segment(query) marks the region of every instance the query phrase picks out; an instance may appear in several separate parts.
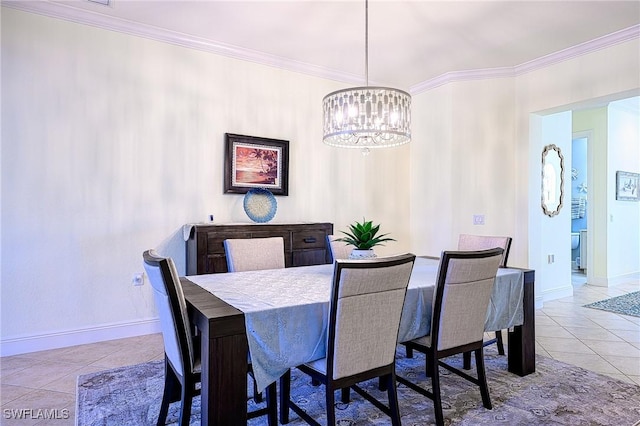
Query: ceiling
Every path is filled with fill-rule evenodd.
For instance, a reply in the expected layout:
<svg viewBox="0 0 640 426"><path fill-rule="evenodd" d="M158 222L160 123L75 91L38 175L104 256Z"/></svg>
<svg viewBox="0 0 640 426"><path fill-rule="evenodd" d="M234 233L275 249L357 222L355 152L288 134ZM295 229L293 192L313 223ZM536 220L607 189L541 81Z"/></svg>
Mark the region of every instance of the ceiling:
<svg viewBox="0 0 640 426"><path fill-rule="evenodd" d="M388 85L407 90L452 72L466 72L519 67L565 50L620 32L637 37L640 32L640 1L525 1L511 0L439 1L369 0L369 84ZM365 67L365 0L323 1L250 1L88 0L31 2L23 0L15 2L2 0L5 5L193 47L344 81L364 83Z"/></svg>

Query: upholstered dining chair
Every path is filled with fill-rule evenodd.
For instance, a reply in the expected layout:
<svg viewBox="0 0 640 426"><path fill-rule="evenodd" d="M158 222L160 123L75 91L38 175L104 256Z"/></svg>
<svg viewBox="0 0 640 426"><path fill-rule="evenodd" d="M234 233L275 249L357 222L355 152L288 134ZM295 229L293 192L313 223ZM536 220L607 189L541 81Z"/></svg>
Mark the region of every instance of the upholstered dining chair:
<svg viewBox="0 0 640 426"><path fill-rule="evenodd" d="M228 272L236 272L271 269L279 269L285 267L284 249L284 241L283 237L269 237L265 238L227 239L222 242L224 246ZM254 400L258 403L262 401L262 395L257 389L255 381L254 382Z"/></svg>
<svg viewBox="0 0 640 426"><path fill-rule="evenodd" d="M185 426L189 425L193 397L200 394L200 390L195 387L201 380L201 370L199 340L195 336L188 316L186 302L173 259L160 256L153 250L148 250L143 253L144 266L153 290L156 306L159 312L165 352L165 380L163 396L157 422L158 426L165 424L169 406L173 402L180 401L179 426ZM267 407L248 413L248 418L253 418L267 414L269 426L277 426L277 407L276 382L267 387Z"/></svg>
<svg viewBox="0 0 640 426"><path fill-rule="evenodd" d="M402 343L408 347L426 354L426 373L431 379L432 391L425 389L405 378L397 376L398 382L433 400L435 416L437 425L444 425L440 387L439 365L479 386L484 407L488 409L492 408L485 372L483 350L484 323L494 282L503 254L502 248L479 251L444 251L441 257L437 275L432 314L430 335ZM475 354L477 377L471 376L441 360L446 357L472 350Z"/></svg>
<svg viewBox="0 0 640 426"><path fill-rule="evenodd" d="M466 234L460 234L458 240L458 245L457 249L461 251L467 251L484 250L499 247L504 250L502 259L499 267L506 267L512 241L512 237L496 236L489 236Z"/></svg>
<svg viewBox="0 0 640 426"><path fill-rule="evenodd" d="M353 247L341 241L336 241L341 237L334 235L327 235L327 245L329 249L332 256L332 261L335 261L337 259L349 259L350 254L353 248Z"/></svg>
<svg viewBox="0 0 640 426"><path fill-rule="evenodd" d="M460 234L458 242L458 250L464 251L471 250L483 250L498 247L503 248L504 251L500 267L506 267L512 240L512 237L496 236L489 236L466 234ZM501 330L495 330L495 337L485 341L484 345L487 346L496 343L499 355L505 355L503 339ZM471 356L469 352L464 355L464 368L469 370L471 361Z"/></svg>
<svg viewBox="0 0 640 426"><path fill-rule="evenodd" d="M327 350L327 357L296 367L301 371L325 385L327 424L331 426L335 425L335 391L342 389L343 393L350 387L390 417L393 425L401 425L397 398L395 376L395 355L400 319L406 292L416 255L408 254L369 260L345 260L339 259L335 260L329 312ZM286 424L289 420L289 408L310 424L315 425L320 424L290 399L290 370L280 378L280 413L281 423ZM373 378L379 378L387 389L388 407L359 387L358 383Z"/></svg>
<svg viewBox="0 0 640 426"><path fill-rule="evenodd" d="M237 272L254 270L277 269L285 267L284 248L284 239L281 237L270 237L266 238L230 239L224 240L224 245L227 263L227 268L229 272Z"/></svg>

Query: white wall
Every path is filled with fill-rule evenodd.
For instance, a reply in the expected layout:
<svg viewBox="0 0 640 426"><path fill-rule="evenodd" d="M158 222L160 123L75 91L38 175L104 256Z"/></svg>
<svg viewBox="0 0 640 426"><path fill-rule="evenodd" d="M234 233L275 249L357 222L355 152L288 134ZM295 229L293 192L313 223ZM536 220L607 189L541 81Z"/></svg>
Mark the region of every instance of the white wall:
<svg viewBox="0 0 640 426"><path fill-rule="evenodd" d="M321 142L321 100L326 93L345 86L338 83L83 25L2 8L2 330L3 355L157 330L156 314L149 286L132 287L132 274L142 272L142 251L155 246L176 259L180 271L184 273L184 245L181 232L182 224L202 221L213 213L217 222L249 222L242 208L242 195L222 194L224 132L290 140L290 196L279 197L275 222L334 221L336 232L364 216L383 224L383 230L398 240L380 251L408 251L408 171L402 164L408 153L407 146L364 157L356 150L338 150Z"/></svg>
<svg viewBox="0 0 640 426"><path fill-rule="evenodd" d="M636 275L640 269L640 202L616 200L615 194L616 186L616 171L623 171L640 173L640 117L638 116L640 97L636 97L630 100L613 102L608 107L608 138L609 144L607 186L609 190L608 217L609 231L607 249L607 276L609 285L627 280Z"/></svg>
<svg viewBox="0 0 640 426"><path fill-rule="evenodd" d="M609 197L616 194L610 193L608 182L609 169L608 162L609 151L607 109L606 104L598 107L579 110L573 113L573 131L590 135L587 148L588 152L588 211L588 235L586 244L587 248L587 281L592 284L607 286L608 270L607 266L609 254L607 248L608 242L608 225Z"/></svg>
<svg viewBox="0 0 640 426"><path fill-rule="evenodd" d="M447 85L413 97L412 108L412 132L411 153L409 162L411 191L410 202L410 223L412 247L416 254L439 256L442 249L452 248L451 232L453 225L453 193L450 181L454 156L452 140L452 107L451 86Z"/></svg>
<svg viewBox="0 0 640 426"><path fill-rule="evenodd" d="M540 139L535 140L541 142L543 146L554 145L559 148L563 159L562 185L563 195L563 204L557 215L551 217L544 214L541 205L541 192L542 148L538 153L537 206L533 203L535 207L533 212L540 220L536 231L531 240L540 241L537 245L530 244L530 258L536 261L536 280L539 284L537 297L548 300L572 295L570 234L571 222L571 170L570 166L572 131L572 115L570 111L543 116L540 123Z"/></svg>
<svg viewBox="0 0 640 426"><path fill-rule="evenodd" d="M463 233L474 233L490 235L512 235L516 220L514 199L516 187L514 183L517 165L514 161L514 88L512 79L494 79L450 84L413 97L413 140L411 146L411 229L414 249L420 253L439 257L441 250L457 248L458 234ZM484 215L485 225L473 225L473 215ZM508 264L527 266L518 260L515 264L511 255ZM526 245L526 240L514 241L515 246Z"/></svg>

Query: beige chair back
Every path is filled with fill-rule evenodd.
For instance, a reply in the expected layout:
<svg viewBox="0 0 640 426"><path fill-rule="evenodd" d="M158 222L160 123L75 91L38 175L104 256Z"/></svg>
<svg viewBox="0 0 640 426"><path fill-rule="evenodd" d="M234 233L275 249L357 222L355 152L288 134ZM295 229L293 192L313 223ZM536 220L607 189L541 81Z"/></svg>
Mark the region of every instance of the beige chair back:
<svg viewBox="0 0 640 426"><path fill-rule="evenodd" d="M414 254L405 254L400 256L386 257L369 260L336 260L335 264L330 312L329 333L327 356L327 376L336 379L350 376L394 363L400 319L406 292L415 259Z"/></svg>
<svg viewBox="0 0 640 426"><path fill-rule="evenodd" d="M488 306L498 268L502 260L503 254L503 248L496 248L482 251L446 251L442 253L439 269L434 300L431 336L433 345L436 341L438 351L482 341L484 332L484 327Z"/></svg>
<svg viewBox="0 0 640 426"><path fill-rule="evenodd" d="M332 258L333 262L338 259L348 259L354 247L341 241L336 241L341 237L334 235L327 235L327 242Z"/></svg>
<svg viewBox="0 0 640 426"><path fill-rule="evenodd" d="M463 251L471 251L484 250L499 247L504 250L502 260L500 266L502 267L506 267L509 254L510 246L512 241L512 237L494 236L488 236L465 234L460 234L458 242L458 250Z"/></svg>
<svg viewBox="0 0 640 426"><path fill-rule="evenodd" d="M224 244L227 263L227 268L229 272L236 272L256 270L275 269L285 268L284 247L284 239L281 237L270 237L268 238L232 239L224 240Z"/></svg>

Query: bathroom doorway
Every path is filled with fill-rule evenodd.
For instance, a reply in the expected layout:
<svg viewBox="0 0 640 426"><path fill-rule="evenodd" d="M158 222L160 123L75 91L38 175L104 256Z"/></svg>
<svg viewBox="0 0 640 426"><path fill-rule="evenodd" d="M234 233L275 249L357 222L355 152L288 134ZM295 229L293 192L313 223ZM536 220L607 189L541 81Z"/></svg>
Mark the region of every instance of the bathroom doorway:
<svg viewBox="0 0 640 426"><path fill-rule="evenodd" d="M586 241L588 237L587 229L588 217L587 209L588 197L588 184L587 180L588 162L588 136L583 134L574 133L572 141L571 160L571 250L572 285L575 287L586 284L587 255L587 245Z"/></svg>

